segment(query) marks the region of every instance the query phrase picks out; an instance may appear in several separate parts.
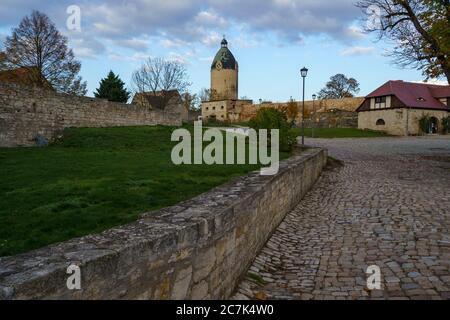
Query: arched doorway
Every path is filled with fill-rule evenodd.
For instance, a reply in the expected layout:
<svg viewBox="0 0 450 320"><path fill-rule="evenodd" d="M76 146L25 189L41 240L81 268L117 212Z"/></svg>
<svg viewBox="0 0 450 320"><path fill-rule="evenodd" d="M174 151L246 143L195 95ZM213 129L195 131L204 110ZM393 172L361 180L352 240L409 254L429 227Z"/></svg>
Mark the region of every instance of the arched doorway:
<svg viewBox="0 0 450 320"><path fill-rule="evenodd" d="M429 127L429 134L437 134L438 132L439 121L438 120L436 117L432 117L430 118Z"/></svg>

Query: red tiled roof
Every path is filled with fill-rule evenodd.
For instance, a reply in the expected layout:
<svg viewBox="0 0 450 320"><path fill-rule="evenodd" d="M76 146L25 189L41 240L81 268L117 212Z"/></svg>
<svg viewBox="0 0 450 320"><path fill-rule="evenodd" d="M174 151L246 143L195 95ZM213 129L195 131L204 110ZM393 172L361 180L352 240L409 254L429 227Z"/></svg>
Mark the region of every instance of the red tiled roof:
<svg viewBox="0 0 450 320"><path fill-rule="evenodd" d="M4 82L25 85L36 85L36 80L35 82L37 72L35 67L22 67L16 69L10 70L0 71L0 82ZM48 80L43 79L41 86L48 89L53 89L51 85L46 81Z"/></svg>
<svg viewBox="0 0 450 320"><path fill-rule="evenodd" d="M449 108L438 99L441 98L450 98L450 86L443 86L420 83L414 83L399 81L389 81L367 96L367 98L394 95L408 107L428 109L441 109L448 110Z"/></svg>

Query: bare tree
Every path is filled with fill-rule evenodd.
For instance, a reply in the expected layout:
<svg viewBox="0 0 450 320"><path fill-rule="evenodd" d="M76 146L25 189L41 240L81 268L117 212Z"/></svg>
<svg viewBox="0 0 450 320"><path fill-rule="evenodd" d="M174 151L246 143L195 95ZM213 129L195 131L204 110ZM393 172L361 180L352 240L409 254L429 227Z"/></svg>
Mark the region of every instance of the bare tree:
<svg viewBox="0 0 450 320"><path fill-rule="evenodd" d="M394 48L389 54L394 58L394 62L401 67L411 67L422 71L426 79L445 76L450 84L450 0L364 0L356 4L367 14L371 22L367 24L366 31L378 33L379 39L385 38L394 42Z"/></svg>
<svg viewBox="0 0 450 320"><path fill-rule="evenodd" d="M197 94L192 94L188 92L187 92L182 95L182 100L185 107L189 110L195 111L199 110L201 103L201 102Z"/></svg>
<svg viewBox="0 0 450 320"><path fill-rule="evenodd" d="M218 98L218 96L217 91L213 89L210 89L202 88L198 95L201 102L205 102L213 100Z"/></svg>
<svg viewBox="0 0 450 320"><path fill-rule="evenodd" d="M326 85L326 87L321 90L318 94L319 99L340 99L345 98L354 97L354 95L360 91L359 84L357 80L353 78L348 78L342 74L338 74L330 78L330 81Z"/></svg>
<svg viewBox="0 0 450 320"><path fill-rule="evenodd" d="M191 84L188 80L187 70L184 65L178 62L165 60L161 58L149 58L140 68L133 73L132 78L133 90L137 93L146 93L150 92L154 95L159 95L168 100L170 97L166 94L172 90L176 90L181 94L185 93ZM165 101L166 104L169 101Z"/></svg>
<svg viewBox="0 0 450 320"><path fill-rule="evenodd" d="M31 15L23 18L18 27L13 29L12 35L6 38L5 47L6 66L8 69L21 68L27 68L34 72L30 72L31 82L44 86L50 84L57 91L71 94L86 95L86 84L78 75L81 65L74 57L73 51L67 47L67 38L60 34L55 25L48 16L38 11L33 11Z"/></svg>

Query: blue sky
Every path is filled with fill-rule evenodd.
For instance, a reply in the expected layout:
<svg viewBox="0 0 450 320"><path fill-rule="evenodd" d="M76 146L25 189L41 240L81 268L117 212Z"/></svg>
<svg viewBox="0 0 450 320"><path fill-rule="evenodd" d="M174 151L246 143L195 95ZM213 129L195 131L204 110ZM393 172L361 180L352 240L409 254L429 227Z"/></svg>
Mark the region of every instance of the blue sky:
<svg viewBox="0 0 450 320"><path fill-rule="evenodd" d="M383 42L374 42L374 37L361 33L361 28L365 23L363 15L353 4L354 0L164 0L62 1L2 0L0 4L0 43L10 32L12 27L17 26L23 16L30 14L34 8L46 13L69 39L69 44L82 64L81 76L88 82L90 96L100 81L112 68L131 89L131 74L148 57L163 57L185 63L192 83L191 91L195 93L210 86L210 65L213 57L219 48L222 35L226 35L231 49L240 64L240 95L256 100L286 101L292 96L298 100L301 95L301 80L298 69L306 65L310 70L307 80L307 98L321 89L332 75L340 73L356 78L361 84L361 95L366 95L388 80L421 81L422 77L419 71L398 68L392 64L392 59L383 55L390 44ZM66 27L67 9L71 4L81 8L81 31L70 30Z"/></svg>

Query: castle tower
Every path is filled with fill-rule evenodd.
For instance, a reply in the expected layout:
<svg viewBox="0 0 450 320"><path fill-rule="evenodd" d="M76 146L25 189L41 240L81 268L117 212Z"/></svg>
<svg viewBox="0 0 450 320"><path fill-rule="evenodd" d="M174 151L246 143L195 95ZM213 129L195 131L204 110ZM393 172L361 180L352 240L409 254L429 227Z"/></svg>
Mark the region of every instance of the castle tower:
<svg viewBox="0 0 450 320"><path fill-rule="evenodd" d="M213 100L238 100L238 63L229 49L227 40L224 38L221 43L221 48L216 55L211 67L211 91L214 95Z"/></svg>

